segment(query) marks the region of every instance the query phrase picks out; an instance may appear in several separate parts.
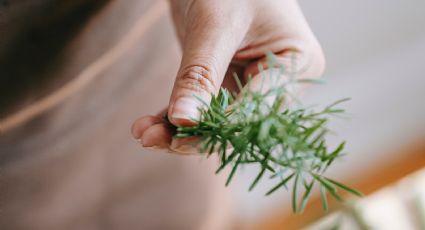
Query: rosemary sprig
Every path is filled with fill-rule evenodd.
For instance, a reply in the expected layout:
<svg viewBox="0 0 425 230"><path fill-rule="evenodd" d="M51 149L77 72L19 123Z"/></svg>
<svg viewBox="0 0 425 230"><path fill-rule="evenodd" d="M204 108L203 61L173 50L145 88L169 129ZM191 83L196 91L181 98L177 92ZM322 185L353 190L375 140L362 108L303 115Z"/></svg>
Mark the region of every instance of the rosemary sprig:
<svg viewBox="0 0 425 230"><path fill-rule="evenodd" d="M252 91L247 88L242 89L240 82L235 78L240 88L241 92L238 99L225 89L221 89L217 96L212 96L211 103L200 109L201 117L193 127L177 127L176 137L186 137L197 136L201 138L202 143L200 151L209 155L218 153L220 160L220 165L216 172L218 173L227 167L232 167L226 182L226 186L230 183L235 173L242 165L251 164L259 164L260 170L248 189L252 190L268 173L270 179L279 179L279 182L266 193L267 196L281 188L292 184L292 208L294 212L302 212L306 206L314 186L319 185L324 210L328 210L327 192L338 201L343 201L338 192L338 188L361 197L361 193L347 186L326 177L323 174L332 163L343 154L345 142L341 142L335 149L330 150L326 143L325 136L329 131L326 127L330 115L341 114L344 110L336 107L345 100L340 100L318 111L306 108L293 108L285 104L286 99L294 100L288 89L290 85L315 82L311 80L290 78L286 83L271 88L265 92ZM304 191L301 197L297 197L300 191ZM267 103L272 96L272 103Z"/></svg>

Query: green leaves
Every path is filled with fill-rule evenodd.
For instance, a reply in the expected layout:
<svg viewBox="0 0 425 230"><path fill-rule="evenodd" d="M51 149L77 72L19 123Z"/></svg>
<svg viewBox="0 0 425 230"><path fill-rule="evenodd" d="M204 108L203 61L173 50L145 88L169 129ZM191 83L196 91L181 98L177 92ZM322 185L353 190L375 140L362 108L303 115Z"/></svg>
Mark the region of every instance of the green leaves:
<svg viewBox="0 0 425 230"><path fill-rule="evenodd" d="M284 179L274 187L266 193L266 195L270 195L271 194L281 187L286 185L289 180L292 179L293 176L295 176L295 173L290 174L288 177L287 177Z"/></svg>
<svg viewBox="0 0 425 230"><path fill-rule="evenodd" d="M248 87L243 88L237 77L235 77L237 84L241 91L241 97L236 100L234 96L225 89L221 89L208 105L204 102L204 107L200 108L201 118L194 127L178 127L176 137L199 136L204 141L200 151L209 154L217 154L220 159L220 164L217 174L227 167L232 167L226 183L226 187L230 182L240 167L246 164L257 164L260 169L249 188L250 192L264 177L279 181L265 195L269 195L284 187L292 184L292 207L294 212L302 212L306 207L315 185L319 186L322 201L324 209L328 209L327 193L339 201L343 201L338 191L339 189L361 197L361 193L343 184L327 178L322 175L331 164L343 154L345 142L342 142L331 151L327 145L326 138L328 131L326 127L330 116L343 113L344 110L336 107L347 99L339 100L321 110L316 111L311 108L293 108L289 105L282 106L287 98L293 98L286 89L289 85L294 84L316 83L316 80L290 78L293 79L282 85L277 85L262 93L250 91ZM275 98L270 105L270 97ZM303 192L299 198L299 192Z"/></svg>
<svg viewBox="0 0 425 230"><path fill-rule="evenodd" d="M364 195L360 192L356 190L345 185L331 179L326 179L330 182L336 186L340 188L357 196L362 196Z"/></svg>

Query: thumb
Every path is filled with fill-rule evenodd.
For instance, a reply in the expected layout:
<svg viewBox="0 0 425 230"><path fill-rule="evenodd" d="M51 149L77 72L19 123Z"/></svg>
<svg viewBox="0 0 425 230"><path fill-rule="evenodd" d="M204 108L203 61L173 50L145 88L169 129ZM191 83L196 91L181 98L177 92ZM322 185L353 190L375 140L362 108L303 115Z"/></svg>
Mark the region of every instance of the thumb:
<svg viewBox="0 0 425 230"><path fill-rule="evenodd" d="M215 20L207 17L205 22L201 19L188 29L183 45L183 55L180 67L174 85L173 91L170 100L168 115L171 123L180 126L189 126L195 123L193 119L199 119L200 115L198 108L202 106L204 102L209 104L212 94L218 93L222 82L228 67L247 30L241 32L241 28L234 28L235 26L230 23L219 22L223 19Z"/></svg>

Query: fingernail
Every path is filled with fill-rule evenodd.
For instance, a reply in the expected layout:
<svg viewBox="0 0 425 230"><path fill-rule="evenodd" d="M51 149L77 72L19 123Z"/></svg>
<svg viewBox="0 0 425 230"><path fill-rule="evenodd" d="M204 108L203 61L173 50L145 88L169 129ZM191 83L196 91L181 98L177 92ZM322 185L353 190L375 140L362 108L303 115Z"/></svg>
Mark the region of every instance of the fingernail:
<svg viewBox="0 0 425 230"><path fill-rule="evenodd" d="M171 116L172 119L183 119L188 120L197 119L200 115L198 108L201 104L197 102L195 98L187 97L179 97L175 102L173 106L173 110Z"/></svg>

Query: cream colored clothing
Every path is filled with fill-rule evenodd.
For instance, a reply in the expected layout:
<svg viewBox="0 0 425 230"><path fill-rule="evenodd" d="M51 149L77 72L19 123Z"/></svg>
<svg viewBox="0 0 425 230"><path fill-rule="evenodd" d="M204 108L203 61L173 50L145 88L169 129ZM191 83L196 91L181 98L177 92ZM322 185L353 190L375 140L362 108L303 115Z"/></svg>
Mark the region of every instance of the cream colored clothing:
<svg viewBox="0 0 425 230"><path fill-rule="evenodd" d="M223 188L223 181L213 174L216 164L214 160L157 153L143 149L130 137L130 124L139 116L160 111L167 104L175 73L178 67L180 54L168 13L159 6L158 12L163 14L148 27L135 44L124 52L88 82L58 104L1 135L0 142L0 229L174 229L228 229L229 198ZM25 47L33 47L25 51L18 51L26 55L16 68L30 67L32 78L46 78L45 88L30 88L11 106L1 111L2 119L46 97L72 81L135 28L141 16L146 15L158 1L151 0L79 1L65 3L58 0L20 1L3 1L0 13L0 33L8 32L8 36L0 36L0 61L0 75L28 78L30 73L20 72L12 66L5 66L7 55L13 55L18 40ZM61 20L77 12L68 8L78 9L91 15L79 18L79 14L73 19L81 20L69 33L66 40L49 45L48 39L53 39L68 28L69 24L60 24ZM26 41L19 38L30 33L38 33L40 27L44 28L42 40ZM53 15L44 25L39 18L32 24L32 18L44 17L44 13ZM43 69L37 66L40 58L49 58L42 61ZM51 21L56 19L60 26ZM25 22L25 15L30 15Z"/></svg>

